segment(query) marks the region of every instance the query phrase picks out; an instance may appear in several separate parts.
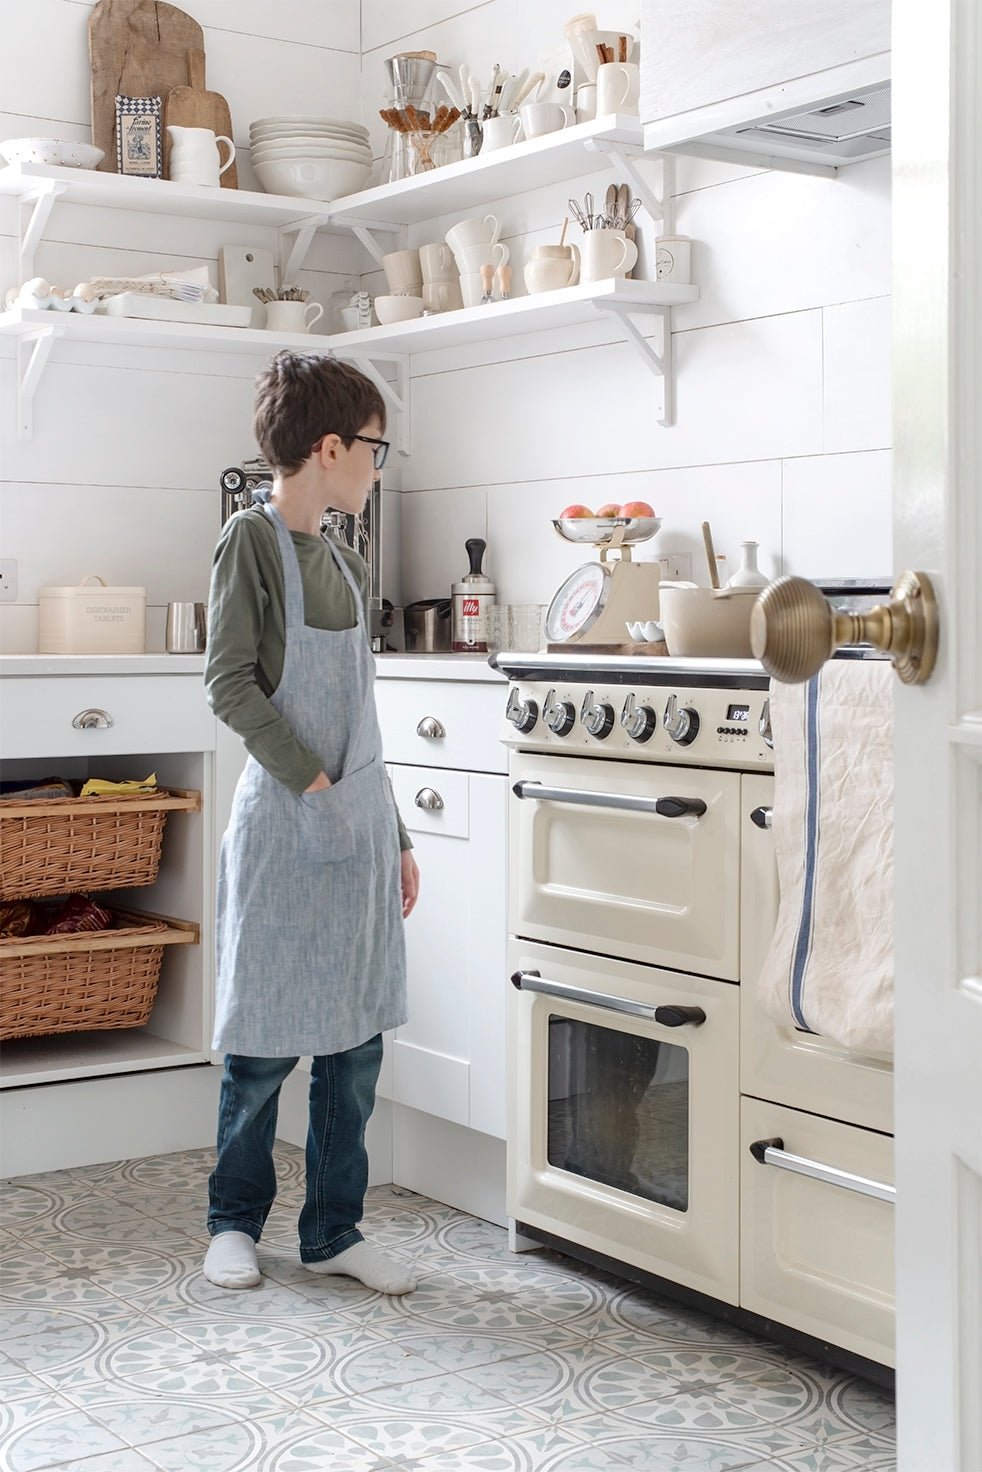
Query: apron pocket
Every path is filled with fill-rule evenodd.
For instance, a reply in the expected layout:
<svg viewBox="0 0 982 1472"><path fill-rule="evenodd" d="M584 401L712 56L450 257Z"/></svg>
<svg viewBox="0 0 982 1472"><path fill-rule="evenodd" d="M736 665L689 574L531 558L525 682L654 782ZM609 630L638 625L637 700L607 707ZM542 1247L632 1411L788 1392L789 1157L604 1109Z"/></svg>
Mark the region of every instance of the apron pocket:
<svg viewBox="0 0 982 1472"><path fill-rule="evenodd" d="M376 783L375 764L371 763L320 791L301 794L298 800L298 834L302 855L322 863L340 863L359 856L367 859L370 855L370 847L366 840L366 804Z"/></svg>

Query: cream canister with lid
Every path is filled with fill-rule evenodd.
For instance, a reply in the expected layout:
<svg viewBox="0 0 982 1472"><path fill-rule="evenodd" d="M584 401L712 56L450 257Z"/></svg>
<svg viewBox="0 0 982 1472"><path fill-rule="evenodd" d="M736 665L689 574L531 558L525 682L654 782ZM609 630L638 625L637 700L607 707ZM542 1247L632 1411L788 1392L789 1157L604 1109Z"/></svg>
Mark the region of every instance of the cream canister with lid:
<svg viewBox="0 0 982 1472"><path fill-rule="evenodd" d="M78 585L41 587L39 591L38 652L42 654L142 654L146 652L146 588L131 586L108 586L99 575L89 574Z"/></svg>
<svg viewBox="0 0 982 1472"><path fill-rule="evenodd" d="M479 538L471 538L464 543L471 569L463 578L452 585L452 648L454 652L487 652L488 638L488 610L496 601L495 583L481 571L487 542Z"/></svg>

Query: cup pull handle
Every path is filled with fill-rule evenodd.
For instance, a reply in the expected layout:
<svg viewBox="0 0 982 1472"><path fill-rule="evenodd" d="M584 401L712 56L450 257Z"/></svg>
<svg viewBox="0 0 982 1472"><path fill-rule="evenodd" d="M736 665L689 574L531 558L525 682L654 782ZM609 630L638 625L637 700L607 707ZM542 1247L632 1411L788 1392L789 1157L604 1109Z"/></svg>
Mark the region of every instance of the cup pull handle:
<svg viewBox="0 0 982 1472"><path fill-rule="evenodd" d="M106 711L98 708L87 708L76 715L72 721L73 728L81 730L88 729L105 729L113 726L113 719Z"/></svg>
<svg viewBox="0 0 982 1472"><path fill-rule="evenodd" d="M445 805L442 796L434 789L428 787L419 790L415 796L414 802L417 807L430 811L438 811L443 809Z"/></svg>
<svg viewBox="0 0 982 1472"><path fill-rule="evenodd" d="M443 739L446 735L446 730L440 721L435 716L425 716L419 722L416 729L416 734L426 739Z"/></svg>

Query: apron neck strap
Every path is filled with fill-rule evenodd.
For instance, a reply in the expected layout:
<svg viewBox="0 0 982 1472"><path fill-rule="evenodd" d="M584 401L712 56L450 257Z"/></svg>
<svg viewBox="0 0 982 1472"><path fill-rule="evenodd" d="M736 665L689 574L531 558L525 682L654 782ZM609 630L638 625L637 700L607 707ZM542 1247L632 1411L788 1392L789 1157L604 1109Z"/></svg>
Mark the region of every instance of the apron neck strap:
<svg viewBox="0 0 982 1472"><path fill-rule="evenodd" d="M304 622L304 612L303 591L298 559L291 535L279 510L268 500L262 508L273 522L280 550L284 580L285 623L287 631L302 627Z"/></svg>

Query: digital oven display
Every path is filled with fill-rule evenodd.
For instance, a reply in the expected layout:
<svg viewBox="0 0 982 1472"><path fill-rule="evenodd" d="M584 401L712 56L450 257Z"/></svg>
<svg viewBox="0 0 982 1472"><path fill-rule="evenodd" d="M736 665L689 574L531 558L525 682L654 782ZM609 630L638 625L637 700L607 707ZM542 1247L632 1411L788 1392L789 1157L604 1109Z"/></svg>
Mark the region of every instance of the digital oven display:
<svg viewBox="0 0 982 1472"><path fill-rule="evenodd" d="M747 705L730 704L727 710L727 721L749 721L750 707Z"/></svg>

